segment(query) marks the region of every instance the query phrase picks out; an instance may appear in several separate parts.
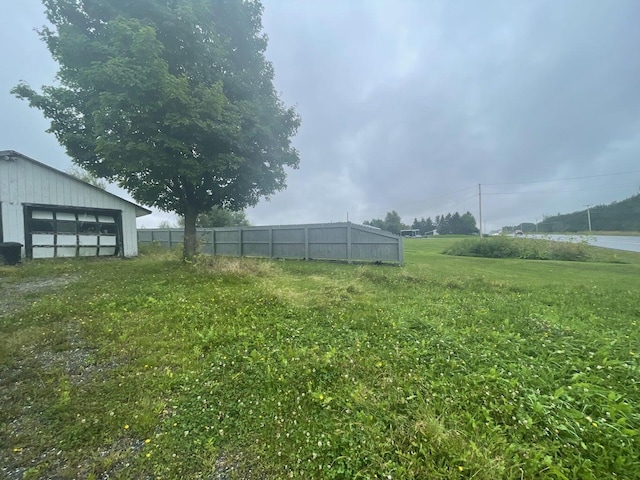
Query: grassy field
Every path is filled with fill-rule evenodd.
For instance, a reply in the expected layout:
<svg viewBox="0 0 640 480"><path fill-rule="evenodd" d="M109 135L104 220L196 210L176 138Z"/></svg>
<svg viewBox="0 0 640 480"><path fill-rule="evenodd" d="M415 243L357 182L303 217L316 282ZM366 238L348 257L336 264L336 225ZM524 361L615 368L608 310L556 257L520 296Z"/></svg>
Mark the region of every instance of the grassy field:
<svg viewBox="0 0 640 480"><path fill-rule="evenodd" d="M440 254L454 239L440 238L405 241L406 267L309 262L203 258L194 264L182 264L173 253L151 253L134 260L35 262L0 270L0 477L11 479L63 478L246 479L296 478L481 479L640 479L640 254L617 252L599 253L600 262L527 261L447 256Z"/></svg>

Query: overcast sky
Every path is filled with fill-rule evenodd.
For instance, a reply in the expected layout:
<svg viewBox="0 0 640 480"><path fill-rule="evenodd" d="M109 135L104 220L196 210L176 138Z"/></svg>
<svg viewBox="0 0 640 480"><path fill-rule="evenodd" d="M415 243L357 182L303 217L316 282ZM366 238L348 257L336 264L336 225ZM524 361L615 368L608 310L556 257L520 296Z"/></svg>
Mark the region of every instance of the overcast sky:
<svg viewBox="0 0 640 480"><path fill-rule="evenodd" d="M407 224L417 218L470 210L478 218L478 184L482 184L482 212L485 231L554 214L583 210L585 206L623 200L639 191L640 173L640 0L433 1L413 0L264 0L264 28L270 39L267 55L274 65L276 87L286 104L295 106L303 121L295 142L301 157L300 169L289 171L288 188L247 212L251 222L257 225L324 222L383 218L389 210L397 210ZM15 150L62 170L68 170L72 163L51 134L45 133L48 123L41 113L8 92L21 79L36 87L52 83L57 67L33 29L45 23L41 0L5 1L0 39L0 150ZM157 212L138 221L149 228L172 216Z"/></svg>

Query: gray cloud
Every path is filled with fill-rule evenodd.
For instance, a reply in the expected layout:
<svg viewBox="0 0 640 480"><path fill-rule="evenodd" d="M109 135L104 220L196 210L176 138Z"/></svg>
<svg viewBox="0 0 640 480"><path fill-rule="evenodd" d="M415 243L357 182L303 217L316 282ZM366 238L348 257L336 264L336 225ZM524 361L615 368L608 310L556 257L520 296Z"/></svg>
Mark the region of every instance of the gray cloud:
<svg viewBox="0 0 640 480"><path fill-rule="evenodd" d="M640 40L635 24L640 5L632 1L608 5L602 2L415 2L349 2L351 11L330 23L337 27L327 44L298 42L296 38L313 38L307 31L326 31L324 22L338 2L275 2L266 2L265 23L271 37L270 56L275 64L278 84L288 98L298 103L304 125L297 141L303 157L300 175L291 175L290 188L254 211L255 217L286 214L286 203L323 205L307 212L304 219L341 217L348 210L369 219L396 208L406 220L453 210L478 209L473 185L532 181L634 170L638 144L635 137L640 116L640 94L635 86L640 78L640 62L632 49ZM486 187L487 219L496 226L509 221L533 220L543 214L582 208L583 204L618 200L637 191L632 182L623 189L604 189L615 180L607 177L599 182L509 185L509 191L523 193L506 197L491 194L505 191L504 187ZM283 26L279 13L299 9L301 3L306 5L293 30ZM297 62L279 64L282 49ZM336 37L344 47L336 50ZM455 195L448 193L471 187Z"/></svg>
<svg viewBox="0 0 640 480"><path fill-rule="evenodd" d="M295 105L304 122L294 142L301 153L300 169L289 173L288 188L248 212L255 224L336 221L349 217L356 221L382 216L392 208L400 212L404 220L469 209L477 216L477 184L484 184L483 215L489 228L583 208L585 204L608 203L638 192L640 173L543 183L515 183L600 175L639 169L640 145L640 58L635 50L640 43L640 4L634 0L603 2L598 0L461 2L405 0L264 0L264 26L270 40L267 56L275 64L276 86L286 103ZM17 47L3 50L0 108L11 113L11 120L0 119L0 147L16 149L58 166L69 162L51 137L42 133L47 122L6 92L21 78L35 85L50 83L56 68L30 28L44 23L37 0L27 0L10 8L8 26L0 39Z"/></svg>

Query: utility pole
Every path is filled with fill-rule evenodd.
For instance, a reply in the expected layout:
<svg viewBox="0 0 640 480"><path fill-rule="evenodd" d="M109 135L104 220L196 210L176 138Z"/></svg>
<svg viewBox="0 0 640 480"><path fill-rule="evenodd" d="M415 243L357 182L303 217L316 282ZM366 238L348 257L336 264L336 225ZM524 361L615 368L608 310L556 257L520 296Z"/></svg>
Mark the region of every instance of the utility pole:
<svg viewBox="0 0 640 480"><path fill-rule="evenodd" d="M482 199L481 188L481 184L478 184L479 198L479 226L480 238L483 238L482 209Z"/></svg>
<svg viewBox="0 0 640 480"><path fill-rule="evenodd" d="M585 205L585 206L587 209L588 223L588 227L590 233L592 231L591 218L590 213L590 209L591 205Z"/></svg>

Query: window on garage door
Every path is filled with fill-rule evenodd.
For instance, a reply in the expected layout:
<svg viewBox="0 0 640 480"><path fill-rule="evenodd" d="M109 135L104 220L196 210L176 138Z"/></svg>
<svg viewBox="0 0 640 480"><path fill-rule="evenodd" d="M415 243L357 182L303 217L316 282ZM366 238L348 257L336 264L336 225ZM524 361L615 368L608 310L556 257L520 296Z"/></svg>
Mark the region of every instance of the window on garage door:
<svg viewBox="0 0 640 480"><path fill-rule="evenodd" d="M33 258L71 257L82 256L114 256L119 255L121 242L121 213L117 211L103 210L79 210L67 208L40 206L27 206L25 213L26 247L27 255Z"/></svg>

